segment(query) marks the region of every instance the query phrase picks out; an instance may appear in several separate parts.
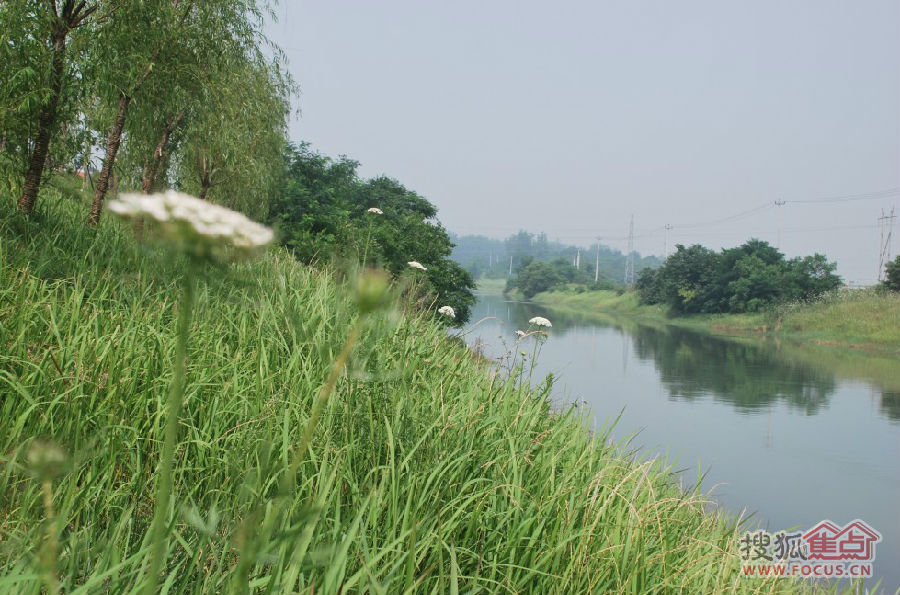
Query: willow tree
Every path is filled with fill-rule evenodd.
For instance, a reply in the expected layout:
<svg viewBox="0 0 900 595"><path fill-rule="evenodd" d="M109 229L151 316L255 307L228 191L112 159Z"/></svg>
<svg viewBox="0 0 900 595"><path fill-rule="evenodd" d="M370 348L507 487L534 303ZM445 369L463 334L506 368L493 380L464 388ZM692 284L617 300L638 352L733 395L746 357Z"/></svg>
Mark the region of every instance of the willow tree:
<svg viewBox="0 0 900 595"><path fill-rule="evenodd" d="M123 2L113 25L99 29L94 47L95 53L89 75L97 95L105 105L109 120L102 168L98 176L88 222L95 225L99 222L104 200L107 194L119 150L122 144L132 104L141 102L139 96L150 78L160 76L179 69L183 58L169 49L188 33L185 24L195 10L194 3L175 0L132 0Z"/></svg>
<svg viewBox="0 0 900 595"><path fill-rule="evenodd" d="M40 58L44 53L44 45L40 36L40 24L24 7L24 2L0 2L0 53L0 134L0 171L6 176L2 181L15 194L21 190L20 176L28 159L28 149L34 116L40 108L44 94L39 64Z"/></svg>
<svg viewBox="0 0 900 595"><path fill-rule="evenodd" d="M12 94L18 87L18 94L11 98L15 114L5 113L3 120L3 137L14 136L7 131L21 131L23 126L27 127L26 137L18 136L19 147L28 147L25 174L17 209L29 215L34 209L50 147L51 140L58 129L60 109L65 100L67 87L79 80L71 71L71 61L67 51L70 38L75 32L86 28L97 13L101 0L49 0L42 2L35 0L5 0L0 6L0 20L8 36L14 26L20 37L14 40L10 37L4 52L17 60L2 67L14 73L20 83L27 81L24 87L14 84L5 92Z"/></svg>
<svg viewBox="0 0 900 595"><path fill-rule="evenodd" d="M178 170L178 179L182 185L202 198L209 199L258 218L266 217L269 199L279 181L283 167L282 155L285 144L285 130L292 84L275 62L267 61L255 51L251 56L236 57L227 61L224 67L210 74L211 83L203 100L196 106L186 124Z"/></svg>
<svg viewBox="0 0 900 595"><path fill-rule="evenodd" d="M101 67L104 75L96 78L105 84L111 117L103 168L100 174L88 221L92 224L98 223L118 152L123 143L131 143L140 148L143 158L134 158L132 165L141 161L140 185L146 192L164 175L171 150L172 135L190 120L198 106L203 107L213 95L219 78L232 78L229 72L234 57L257 52L264 39L262 32L264 20L257 0L205 0L201 2L181 0L150 0L138 3L124 11L120 21L132 24L112 34L104 45L115 48L120 59ZM214 78L210 73L217 70L223 73ZM144 38L137 40L131 38L142 33Z"/></svg>

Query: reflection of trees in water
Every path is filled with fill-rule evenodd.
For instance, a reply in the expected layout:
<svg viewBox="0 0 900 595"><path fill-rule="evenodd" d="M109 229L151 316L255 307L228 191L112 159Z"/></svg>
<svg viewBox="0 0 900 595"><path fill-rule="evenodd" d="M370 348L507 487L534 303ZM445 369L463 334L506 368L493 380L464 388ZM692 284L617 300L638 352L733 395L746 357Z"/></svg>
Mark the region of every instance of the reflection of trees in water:
<svg viewBox="0 0 900 595"><path fill-rule="evenodd" d="M531 303L505 302L500 296L479 300L473 320L490 315L509 320L511 327L505 331L510 335L518 328L528 328L528 318L541 314L553 322L552 336L561 337L582 327L613 327L620 333L632 335L634 352L639 359L653 362L671 399L693 400L710 396L716 401L729 404L744 412L758 411L782 399L793 409L812 415L828 405L829 396L835 392L837 383L834 375L826 368L817 368L791 358L769 346L742 343L672 326L658 328L642 326L626 319L604 319L567 312L548 310ZM900 393L883 393L882 408L890 419L900 419Z"/></svg>
<svg viewBox="0 0 900 595"><path fill-rule="evenodd" d="M634 349L638 358L654 361L662 382L669 390L670 398L692 400L710 395L714 400L731 404L741 411L750 412L764 408L778 400L786 401L791 408L802 411L809 415L815 414L828 403L828 397L837 389L834 375L785 358L772 348L735 342L674 327L657 328L637 327L634 331Z"/></svg>
<svg viewBox="0 0 900 595"><path fill-rule="evenodd" d="M893 421L900 421L900 392L882 391L881 394L880 410L884 416Z"/></svg>

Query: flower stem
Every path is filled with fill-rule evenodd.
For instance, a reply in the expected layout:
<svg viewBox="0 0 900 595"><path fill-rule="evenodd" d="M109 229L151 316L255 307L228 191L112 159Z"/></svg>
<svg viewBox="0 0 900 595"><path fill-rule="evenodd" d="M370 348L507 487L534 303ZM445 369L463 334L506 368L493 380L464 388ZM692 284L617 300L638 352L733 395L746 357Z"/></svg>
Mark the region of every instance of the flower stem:
<svg viewBox="0 0 900 595"><path fill-rule="evenodd" d="M178 304L178 312L176 338L176 352L174 374L168 395L166 406L166 422L164 442L160 458L160 465L154 514L151 529L151 556L147 579L144 586L144 595L156 595L159 577L166 555L166 530L169 505L172 491L172 470L184 391L185 367L186 351L193 306L196 274L192 267L182 280L182 297Z"/></svg>
<svg viewBox="0 0 900 595"><path fill-rule="evenodd" d="M47 523L45 539L41 559L47 591L50 595L56 595L61 591L57 573L57 569L59 545L56 529L56 518L53 503L53 496L52 481L48 478L44 478L41 483L43 501Z"/></svg>
<svg viewBox="0 0 900 595"><path fill-rule="evenodd" d="M369 248L370 241L372 228L372 219L370 218L369 222L367 238L364 252L363 265L364 270L367 263L367 256Z"/></svg>
<svg viewBox="0 0 900 595"><path fill-rule="evenodd" d="M286 482L295 482L296 472L303 459L325 405L336 384L338 378L345 366L351 352L359 337L363 316L360 316L352 328L341 352L333 364L331 372L326 382L322 385L310 412L310 416L308 420L289 471L284 477ZM283 492L290 488L290 484L283 486Z"/></svg>

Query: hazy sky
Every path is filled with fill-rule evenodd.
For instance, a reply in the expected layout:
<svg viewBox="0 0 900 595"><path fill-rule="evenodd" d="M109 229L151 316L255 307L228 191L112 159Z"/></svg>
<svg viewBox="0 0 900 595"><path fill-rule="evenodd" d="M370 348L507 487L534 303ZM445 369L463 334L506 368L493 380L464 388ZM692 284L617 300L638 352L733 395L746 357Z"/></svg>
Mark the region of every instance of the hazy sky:
<svg viewBox="0 0 900 595"><path fill-rule="evenodd" d="M441 222L452 232L504 237L522 228L586 246L598 235L604 243L624 250L629 217L635 215L635 248L644 254L664 253L665 225L672 225L670 243L700 243L714 248L736 245L753 236L777 243L778 213L782 216L781 247L790 256L818 251L839 262L839 272L851 281L873 281L877 276L881 211L897 206L893 255L900 251L900 0L588 1L457 0L451 3L421 0L283 0L268 34L284 48L301 92L289 133L329 155L345 154L362 162L361 175L388 174L437 204ZM880 199L809 203L791 201L864 195L884 190ZM757 208L754 213L716 224L706 224Z"/></svg>

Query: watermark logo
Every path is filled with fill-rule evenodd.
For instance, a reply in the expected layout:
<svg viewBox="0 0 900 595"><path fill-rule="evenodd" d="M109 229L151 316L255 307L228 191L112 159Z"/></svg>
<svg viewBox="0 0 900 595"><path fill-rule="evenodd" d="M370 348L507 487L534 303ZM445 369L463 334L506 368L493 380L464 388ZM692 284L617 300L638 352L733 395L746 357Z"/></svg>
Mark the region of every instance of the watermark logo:
<svg viewBox="0 0 900 595"><path fill-rule="evenodd" d="M842 527L826 519L807 530L790 533L783 531L772 533L761 530L745 533L739 540L739 553L741 560L741 573L747 577L794 576L820 578L840 578L871 577L876 545L883 539L880 533L863 521L856 519Z"/></svg>

